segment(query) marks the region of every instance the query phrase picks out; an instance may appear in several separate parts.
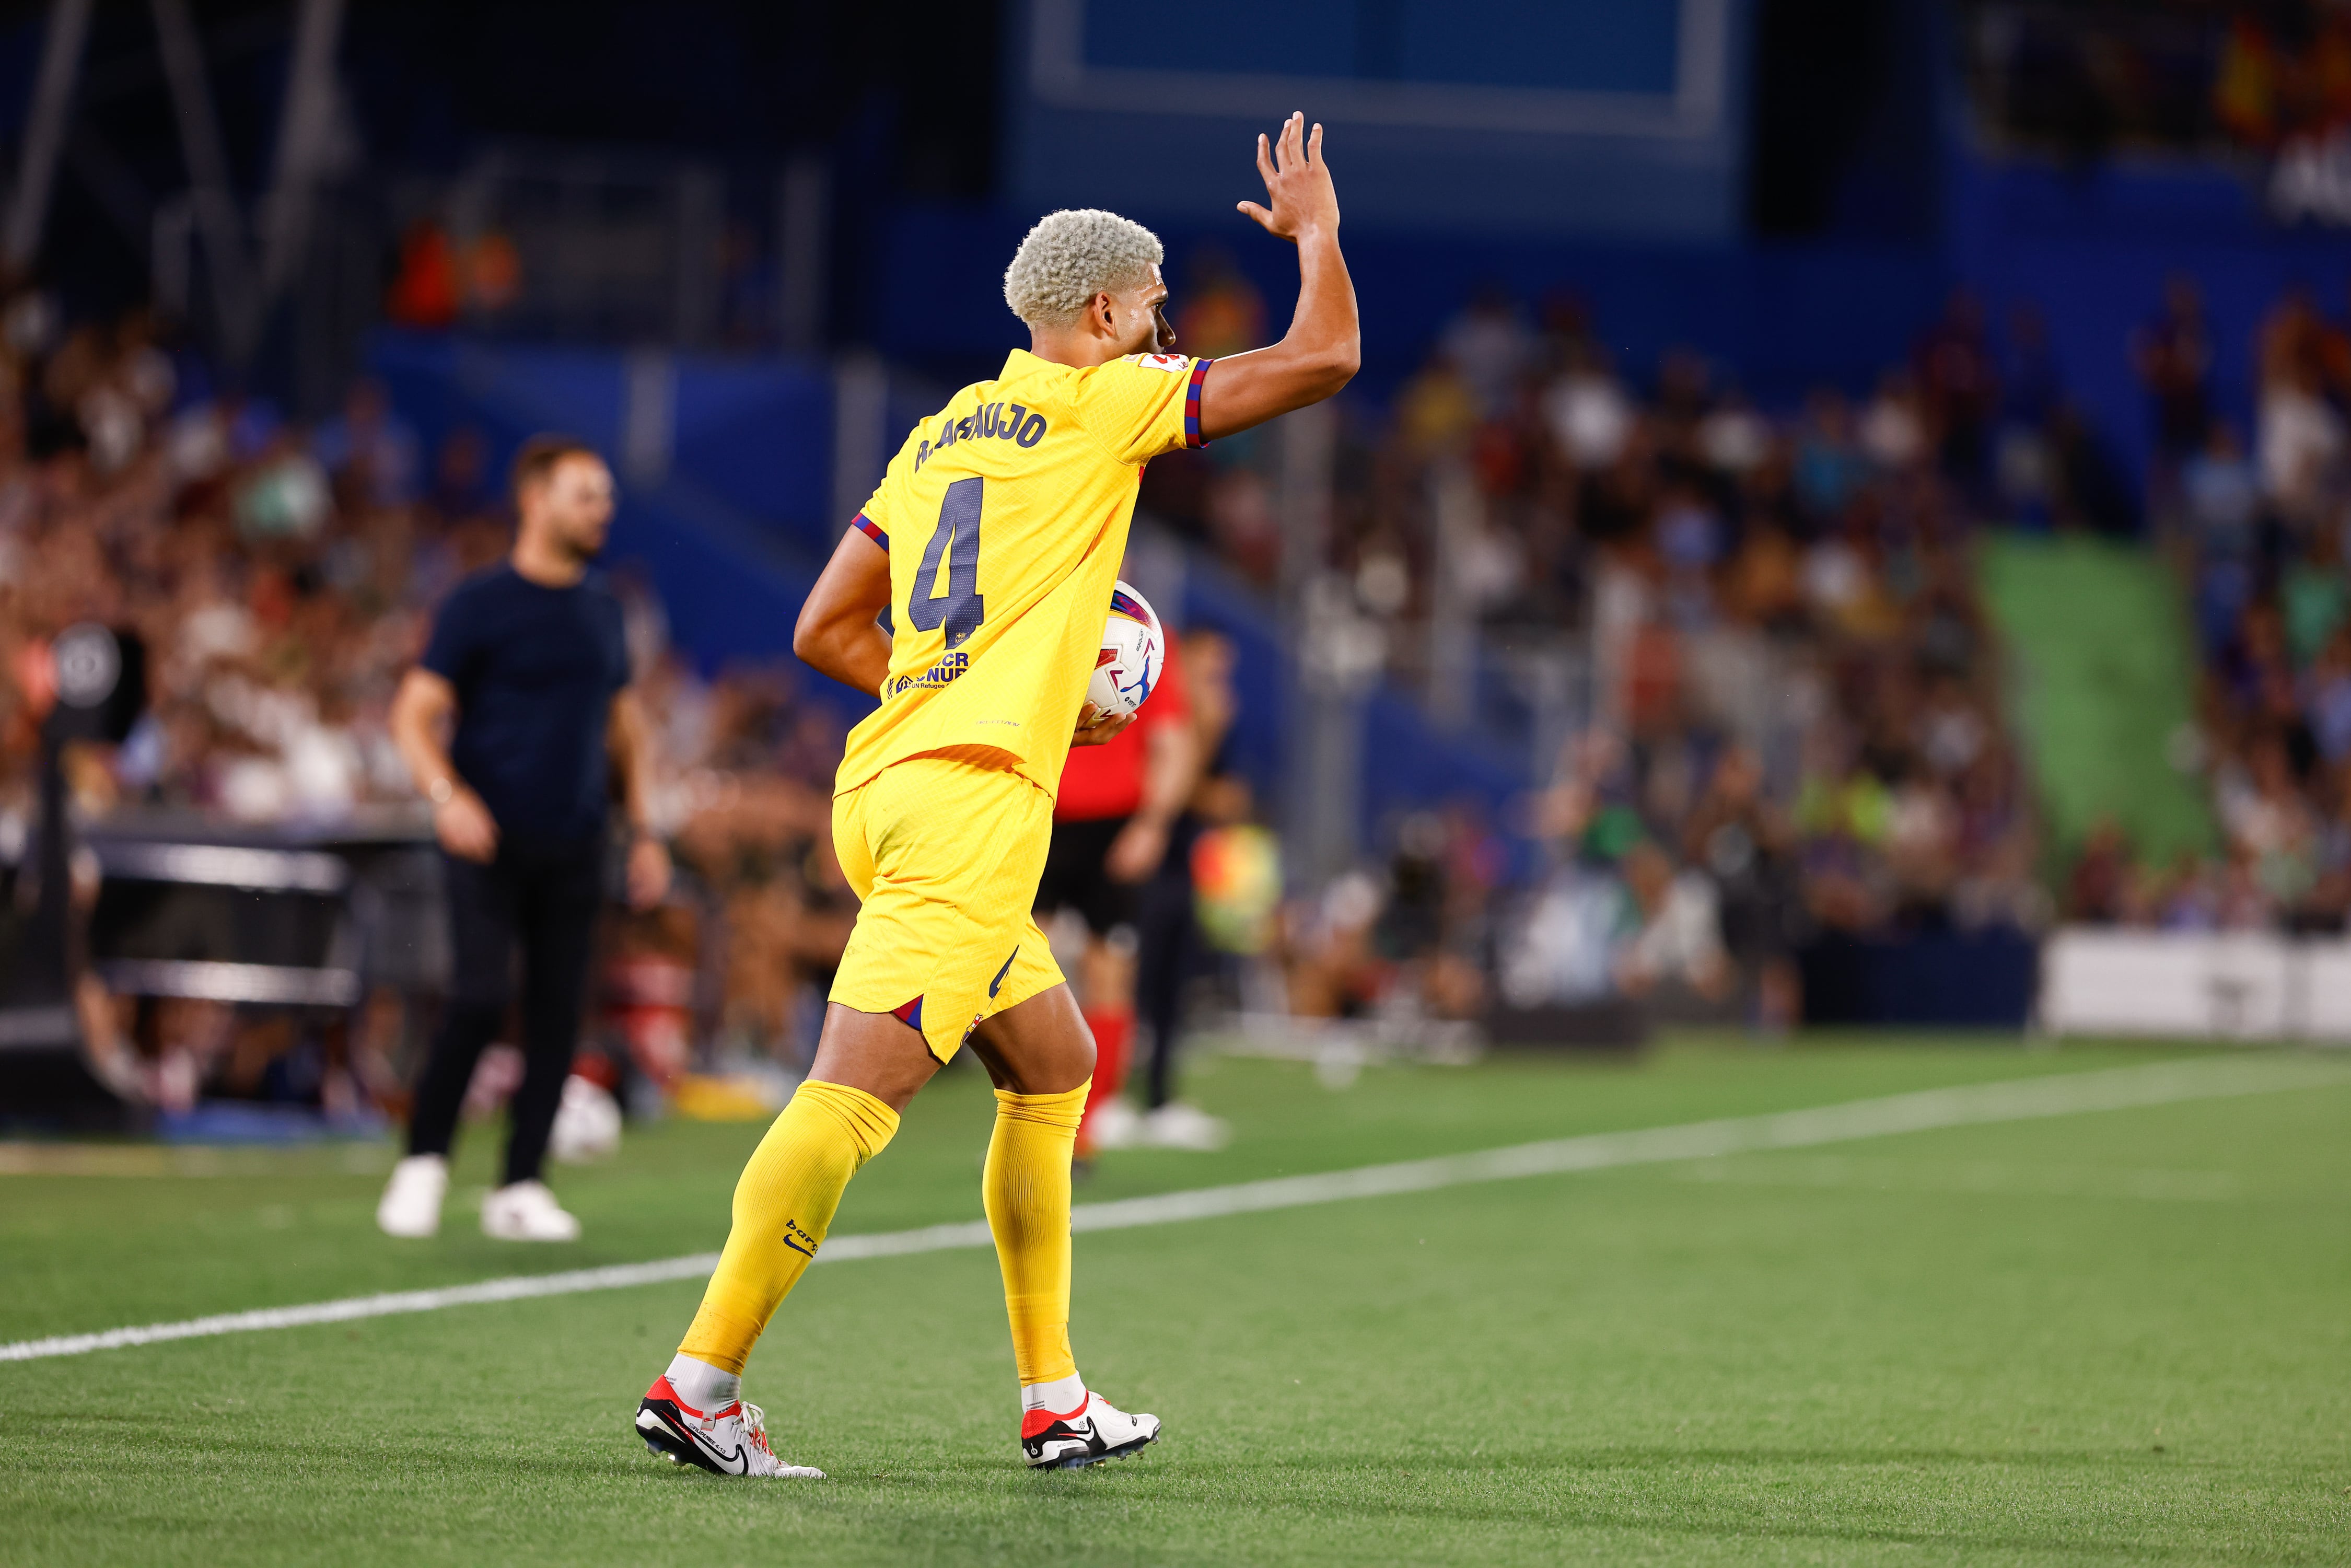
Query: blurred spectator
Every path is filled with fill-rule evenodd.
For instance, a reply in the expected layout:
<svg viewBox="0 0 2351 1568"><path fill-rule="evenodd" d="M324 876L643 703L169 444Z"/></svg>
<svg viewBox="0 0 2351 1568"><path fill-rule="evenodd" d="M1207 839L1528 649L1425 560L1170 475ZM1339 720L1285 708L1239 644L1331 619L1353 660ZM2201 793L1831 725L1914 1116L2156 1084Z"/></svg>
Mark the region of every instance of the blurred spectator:
<svg viewBox="0 0 2351 1568"><path fill-rule="evenodd" d="M443 330L455 324L461 304L462 287L456 255L444 231L432 219L421 218L411 224L402 238L396 272L385 301L385 317L396 325L428 330Z"/></svg>
<svg viewBox="0 0 2351 1568"><path fill-rule="evenodd" d="M456 523L475 517L491 507L496 487L489 470L486 443L477 430L466 425L452 432L444 440L437 455L429 499L433 508L445 523Z"/></svg>
<svg viewBox="0 0 2351 1568"><path fill-rule="evenodd" d="M1214 358L1255 349L1268 341L1263 297L1237 268L1229 253L1218 245L1202 245L1192 255L1188 280L1179 297L1176 326L1180 351L1197 357Z"/></svg>
<svg viewBox="0 0 2351 1568"><path fill-rule="evenodd" d="M1847 406L1843 397L1832 388L1815 391L1807 402L1805 424L1798 442L1795 464L1795 480L1798 496L1808 517L1815 523L1838 517L1865 476L1863 463L1853 444Z"/></svg>
<svg viewBox="0 0 2351 1568"><path fill-rule="evenodd" d="M1635 426L1635 412L1628 395L1610 370L1605 358L1593 350L1573 350L1566 368L1546 393L1543 405L1552 438L1570 463L1585 471L1604 469L1614 464L1625 450Z"/></svg>
<svg viewBox="0 0 2351 1568"><path fill-rule="evenodd" d="M1419 458L1456 450L1477 423L1481 413L1479 393L1449 352L1440 352L1405 385L1397 399L1396 421L1408 453Z"/></svg>
<svg viewBox="0 0 2351 1568"><path fill-rule="evenodd" d="M2000 404L1998 375L1980 300L1967 289L1956 289L1948 301L1943 316L1920 341L1916 357L1927 414L1944 474L1971 495L1979 493L1988 473L1991 434Z"/></svg>
<svg viewBox="0 0 2351 1568"><path fill-rule="evenodd" d="M1888 371L1881 380L1876 393L1861 415L1857 434L1860 450L1881 470L1899 470L1923 460L1928 449L1928 430L1912 377L1901 371Z"/></svg>
<svg viewBox="0 0 2351 1568"><path fill-rule="evenodd" d="M392 409L381 383L365 378L353 385L341 413L320 425L312 441L313 453L340 484L354 486L375 507L405 507L418 497L421 477L418 442L413 430Z"/></svg>
<svg viewBox="0 0 2351 1568"><path fill-rule="evenodd" d="M1761 757L1749 746L1734 745L1723 750L1704 793L1684 826L1685 860L1712 878L1719 903L1721 937L1730 960L1755 981L1757 1020L1766 1028L1783 1030L1796 1023L1801 994L1792 959L1803 935L1792 823L1765 795L1765 775Z"/></svg>
<svg viewBox="0 0 2351 1568"><path fill-rule="evenodd" d="M2162 308L2133 336L2130 347L2133 368L2148 395L2159 476L2167 483L2177 468L2205 444L2211 417L2209 387L2212 351L2199 288L2189 276L2176 273L2167 283Z"/></svg>
<svg viewBox="0 0 2351 1568"><path fill-rule="evenodd" d="M512 307L522 293L523 278L520 250L507 235L495 229L476 236L465 251L464 270L465 303L478 317L493 319Z"/></svg>
<svg viewBox="0 0 2351 1568"><path fill-rule="evenodd" d="M2346 432L2341 415L2325 401L2326 329L2305 288L2291 289L2263 323L2261 336L2257 455L2264 495L2292 516L2309 517L2319 504L2320 493L2341 459Z"/></svg>
<svg viewBox="0 0 2351 1568"><path fill-rule="evenodd" d="M1535 342L1515 301L1499 285L1489 284L1479 288L1466 308L1446 329L1441 340L1445 354L1460 376L1482 417L1492 418L1506 413L1517 397L1520 379L1532 365Z"/></svg>
<svg viewBox="0 0 2351 1568"><path fill-rule="evenodd" d="M1720 940L1718 900L1714 885L1703 873L1676 871L1672 862L1656 845L1644 842L1626 854L1622 869L1636 926L1618 955L1616 972L1619 987L1628 995L1646 998L1661 990L1686 989L1702 1001L1719 1003L1729 996L1735 978Z"/></svg>
<svg viewBox="0 0 2351 1568"><path fill-rule="evenodd" d="M2199 450L2186 457L2179 475L2181 498L2191 540L2210 558L2236 559L2251 552L2262 499L2258 476L2243 452L2233 425L2218 419L2209 426Z"/></svg>

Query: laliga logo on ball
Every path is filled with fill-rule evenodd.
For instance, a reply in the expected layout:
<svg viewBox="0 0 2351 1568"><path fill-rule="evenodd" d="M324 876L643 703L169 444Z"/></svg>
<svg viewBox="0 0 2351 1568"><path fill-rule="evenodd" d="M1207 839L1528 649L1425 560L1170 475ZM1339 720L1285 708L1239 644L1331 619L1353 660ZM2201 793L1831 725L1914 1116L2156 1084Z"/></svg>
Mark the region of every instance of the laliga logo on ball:
<svg viewBox="0 0 2351 1568"><path fill-rule="evenodd" d="M1111 716L1133 715L1149 698L1165 665L1165 641L1160 621L1145 599L1123 580L1115 584L1096 663L1087 692L1087 702L1101 714Z"/></svg>

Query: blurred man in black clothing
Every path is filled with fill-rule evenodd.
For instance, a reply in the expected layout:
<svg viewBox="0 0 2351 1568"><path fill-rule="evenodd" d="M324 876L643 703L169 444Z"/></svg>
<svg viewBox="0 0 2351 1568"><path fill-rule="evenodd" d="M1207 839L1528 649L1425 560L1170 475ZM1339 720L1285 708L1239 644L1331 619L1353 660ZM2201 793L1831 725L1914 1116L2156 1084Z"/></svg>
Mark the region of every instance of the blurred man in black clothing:
<svg viewBox="0 0 2351 1568"><path fill-rule="evenodd" d="M379 1206L379 1226L392 1236L424 1237L437 1230L457 1117L476 1061L507 1017L515 950L521 949L524 1077L513 1098L504 1178L482 1207L485 1233L509 1240L572 1240L580 1228L539 1178L580 1030L596 916L601 904L609 802L616 772L632 835L627 871L631 903L649 906L664 895L671 872L665 850L648 830L648 731L631 690L621 603L589 564L603 545L614 506L609 468L590 447L560 437L535 437L515 462L513 491L520 523L510 559L460 583L442 607L423 660L405 678L391 712L391 732L420 789L431 800L444 861L453 957L452 997L417 1089L408 1146Z"/></svg>

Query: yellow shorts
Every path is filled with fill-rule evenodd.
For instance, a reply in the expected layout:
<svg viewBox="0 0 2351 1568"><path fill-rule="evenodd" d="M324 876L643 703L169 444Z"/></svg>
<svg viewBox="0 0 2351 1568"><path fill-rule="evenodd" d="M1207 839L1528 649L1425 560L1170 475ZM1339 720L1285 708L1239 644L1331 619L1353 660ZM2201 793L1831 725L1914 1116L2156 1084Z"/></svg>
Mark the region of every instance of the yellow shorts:
<svg viewBox="0 0 2351 1568"><path fill-rule="evenodd" d="M833 837L838 860L862 905L830 994L831 1001L861 1011L894 1013L918 1030L939 1061L948 1061L979 1021L1063 982L1031 910L1050 839L1052 800L1044 791L1015 772L932 754L899 761L833 802Z"/></svg>

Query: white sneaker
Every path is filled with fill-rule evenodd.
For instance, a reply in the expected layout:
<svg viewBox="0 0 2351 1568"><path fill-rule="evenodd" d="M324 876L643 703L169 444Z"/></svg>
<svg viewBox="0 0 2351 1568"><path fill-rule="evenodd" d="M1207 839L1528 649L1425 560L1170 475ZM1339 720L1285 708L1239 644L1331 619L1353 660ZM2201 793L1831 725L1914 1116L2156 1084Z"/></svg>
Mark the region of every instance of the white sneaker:
<svg viewBox="0 0 2351 1568"><path fill-rule="evenodd" d="M1228 1123L1190 1104L1173 1101L1146 1114L1142 1122L1142 1142L1150 1147L1214 1153L1229 1143L1230 1132Z"/></svg>
<svg viewBox="0 0 2351 1568"><path fill-rule="evenodd" d="M1021 1438L1024 1456L1030 1468L1078 1468L1131 1456L1158 1438L1162 1424L1155 1415L1126 1415L1091 1390L1078 1409L1062 1414L1033 1409L1024 1414Z"/></svg>
<svg viewBox="0 0 2351 1568"><path fill-rule="evenodd" d="M1093 1146L1100 1151L1134 1147L1141 1140L1143 1118L1123 1096L1111 1096L1092 1112L1088 1131Z"/></svg>
<svg viewBox="0 0 2351 1568"><path fill-rule="evenodd" d="M738 1401L708 1414L684 1405L664 1375L654 1382L643 1399L633 1426L651 1451L680 1466L694 1465L716 1474L825 1479L821 1469L781 1463L769 1446L761 1407Z"/></svg>
<svg viewBox="0 0 2351 1568"><path fill-rule="evenodd" d="M380 1228L387 1235L405 1239L430 1238L437 1233L449 1177L446 1159L438 1155L415 1155L397 1161L375 1215Z"/></svg>
<svg viewBox="0 0 2351 1568"><path fill-rule="evenodd" d="M541 1182L535 1180L511 1184L488 1193L483 1200L481 1214L484 1234L502 1240L562 1242L579 1239L581 1229L578 1219L560 1207L551 1191Z"/></svg>

